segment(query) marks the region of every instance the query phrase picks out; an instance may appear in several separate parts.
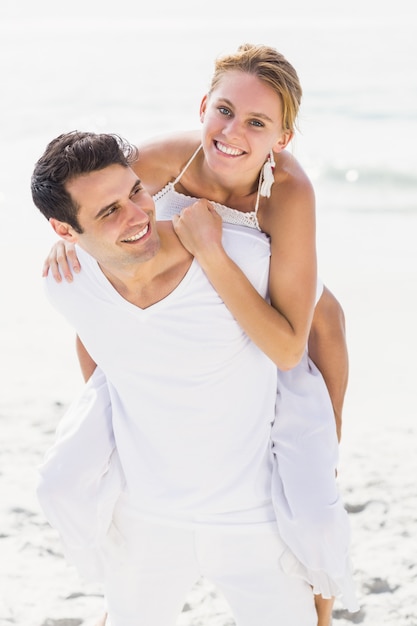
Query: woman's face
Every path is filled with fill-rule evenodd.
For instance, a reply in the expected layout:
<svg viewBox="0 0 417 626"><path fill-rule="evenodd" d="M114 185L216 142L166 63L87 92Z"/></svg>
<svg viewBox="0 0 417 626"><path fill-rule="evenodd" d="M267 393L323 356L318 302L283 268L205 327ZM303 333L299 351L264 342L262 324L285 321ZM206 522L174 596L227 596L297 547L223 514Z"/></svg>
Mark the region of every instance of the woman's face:
<svg viewBox="0 0 417 626"><path fill-rule="evenodd" d="M200 111L203 126L202 141L206 159L209 166L213 171L246 172L256 175L265 161L271 149L278 152L285 148L291 138L291 133L284 133L282 126L282 105L280 97L274 90L254 75L239 71L229 71L221 79L211 94L203 98Z"/></svg>

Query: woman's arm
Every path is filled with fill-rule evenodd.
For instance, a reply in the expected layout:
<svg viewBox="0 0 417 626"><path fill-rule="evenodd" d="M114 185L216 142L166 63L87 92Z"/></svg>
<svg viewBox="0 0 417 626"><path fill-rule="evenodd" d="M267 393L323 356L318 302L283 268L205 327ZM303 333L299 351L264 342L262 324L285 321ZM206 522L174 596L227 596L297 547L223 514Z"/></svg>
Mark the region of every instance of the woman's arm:
<svg viewBox="0 0 417 626"><path fill-rule="evenodd" d="M83 344L77 334L76 339L76 351L78 358L82 374L85 382L90 378L96 368L96 364L91 357Z"/></svg>
<svg viewBox="0 0 417 626"><path fill-rule="evenodd" d="M348 376L348 355L346 342L344 313L339 303L330 291L325 286L323 292L315 308L308 340L309 355L320 371L325 381L334 410L337 433L340 441L343 404L347 386ZM275 187L274 205L270 204L267 211L262 215L263 219L261 225L264 229L268 229L270 219L275 223L277 215L284 215L287 211L291 212L299 199L299 191L311 184L304 171L293 156L285 152L281 152L277 157L278 183ZM271 271L276 268L276 257L272 256ZM285 230L285 224L281 223L278 227Z"/></svg>
<svg viewBox="0 0 417 626"><path fill-rule="evenodd" d="M272 254L270 277L270 296L273 307L263 299L240 269L226 253L222 245L222 221L208 201L202 200L183 210L180 216L175 216L173 220L175 230L184 245L197 259L219 295L240 325L259 348L283 370L292 368L299 362L305 350L313 312L316 278L315 233L314 200L309 187L306 194L298 194L298 203L293 203L293 211L287 211L270 229Z"/></svg>

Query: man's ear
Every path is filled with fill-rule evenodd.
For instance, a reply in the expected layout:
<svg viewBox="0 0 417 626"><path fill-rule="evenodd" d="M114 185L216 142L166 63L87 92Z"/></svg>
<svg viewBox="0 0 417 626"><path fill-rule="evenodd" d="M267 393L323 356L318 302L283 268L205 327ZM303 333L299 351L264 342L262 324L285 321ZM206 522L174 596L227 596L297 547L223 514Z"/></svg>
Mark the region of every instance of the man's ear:
<svg viewBox="0 0 417 626"><path fill-rule="evenodd" d="M206 110L207 106L208 96L207 93L202 99L200 106L200 119L201 123L203 123Z"/></svg>
<svg viewBox="0 0 417 626"><path fill-rule="evenodd" d="M78 235L71 226L64 222L62 222L54 218L50 218L49 222L56 234L63 239L72 243L76 243L78 239Z"/></svg>
<svg viewBox="0 0 417 626"><path fill-rule="evenodd" d="M273 149L273 151L278 153L286 148L287 146L290 142L293 137L294 133L291 131L286 131L282 133L282 134L274 145L272 149Z"/></svg>

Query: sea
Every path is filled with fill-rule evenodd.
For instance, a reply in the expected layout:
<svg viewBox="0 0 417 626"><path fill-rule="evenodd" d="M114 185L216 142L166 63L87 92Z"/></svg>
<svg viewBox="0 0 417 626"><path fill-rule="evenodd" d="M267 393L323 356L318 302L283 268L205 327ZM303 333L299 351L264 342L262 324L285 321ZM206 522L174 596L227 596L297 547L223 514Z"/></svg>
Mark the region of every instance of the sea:
<svg viewBox="0 0 417 626"><path fill-rule="evenodd" d="M349 4L338 0L269 0L247 3L230 0L180 0L171 4L133 0L73 0L66 4L50 0L1 0L0 11L0 267L4 304L1 311L3 329L16 318L16 293L38 302L41 264L55 236L31 202L30 178L34 163L54 136L75 129L117 133L134 142L164 133L199 127L199 104L209 85L216 57L246 42L274 45L297 69L304 91L296 135L289 147L313 179L317 201L319 259L323 255L325 272L338 292L340 258L333 264L334 255L342 256L346 272L363 273L363 263L377 265L391 255L387 232L405 243L389 262L408 272L409 282L415 280L417 265L416 239L417 209L417 22L414 0L350 0ZM0 372L8 373L7 350L17 348L5 330ZM361 256L357 256L359 242L348 239L351 231L361 233ZM411 283L406 289L416 291L411 301L417 312L417 289ZM349 307L351 292L340 294ZM27 320L28 335L34 336ZM20 348L25 355L26 343Z"/></svg>
<svg viewBox="0 0 417 626"><path fill-rule="evenodd" d="M342 3L337 0L250 3L181 0L169 6L156 2L144 8L140 0L103 1L75 0L65 4L44 0L3 0L0 9L0 208L3 223L35 214L28 193L32 165L50 139L61 132L74 129L118 132L133 142L161 133L199 127L199 102L208 87L216 55L232 51L245 41L272 45L282 52L298 70L304 92L297 134L290 147L314 180L318 197L318 210L375 211L417 211L417 21L413 0L384 1L366 0Z"/></svg>

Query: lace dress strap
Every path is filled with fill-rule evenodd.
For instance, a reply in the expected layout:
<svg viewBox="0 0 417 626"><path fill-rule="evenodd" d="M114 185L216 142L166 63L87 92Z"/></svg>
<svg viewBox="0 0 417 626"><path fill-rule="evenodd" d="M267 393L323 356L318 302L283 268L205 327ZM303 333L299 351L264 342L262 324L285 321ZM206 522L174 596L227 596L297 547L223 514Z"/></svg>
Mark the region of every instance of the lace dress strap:
<svg viewBox="0 0 417 626"><path fill-rule="evenodd" d="M202 144L200 144L191 157L179 174L175 180L172 183L173 186L178 183L185 172L191 164L200 150L202 149Z"/></svg>

